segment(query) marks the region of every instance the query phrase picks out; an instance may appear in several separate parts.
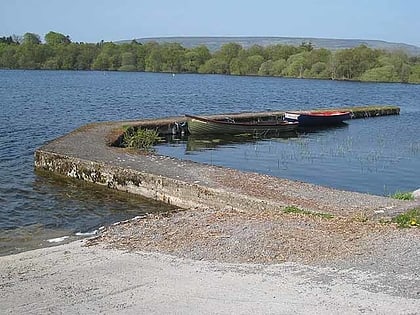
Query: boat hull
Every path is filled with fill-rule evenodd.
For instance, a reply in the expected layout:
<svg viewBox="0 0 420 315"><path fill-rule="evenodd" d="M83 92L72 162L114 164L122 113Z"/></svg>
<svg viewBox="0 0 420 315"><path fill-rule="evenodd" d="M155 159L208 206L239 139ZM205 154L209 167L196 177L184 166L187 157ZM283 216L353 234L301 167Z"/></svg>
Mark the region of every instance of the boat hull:
<svg viewBox="0 0 420 315"><path fill-rule="evenodd" d="M334 125L344 123L342 122L351 118L351 112L327 111L321 112L285 112L285 120L292 122L298 122L300 126L323 126Z"/></svg>
<svg viewBox="0 0 420 315"><path fill-rule="evenodd" d="M188 119L188 129L189 133L194 135L217 134L243 134L264 135L270 133L278 133L289 132L297 129L299 123L295 122L289 122L285 121L275 122L246 123L237 123L233 122L209 119L201 117L186 115Z"/></svg>

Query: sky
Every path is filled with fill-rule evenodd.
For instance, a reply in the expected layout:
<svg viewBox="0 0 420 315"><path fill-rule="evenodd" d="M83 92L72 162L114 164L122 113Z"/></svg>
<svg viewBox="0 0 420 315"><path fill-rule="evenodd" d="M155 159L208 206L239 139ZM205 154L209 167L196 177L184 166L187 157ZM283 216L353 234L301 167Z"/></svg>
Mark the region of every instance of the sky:
<svg viewBox="0 0 420 315"><path fill-rule="evenodd" d="M149 37L188 36L254 36L309 37L349 39L371 39L410 44L420 46L420 1L416 0L251 0L208 0L204 1L194 0L0 0L0 36L21 35L27 32L36 33L43 38L50 30L70 36L72 42L88 42L113 41Z"/></svg>

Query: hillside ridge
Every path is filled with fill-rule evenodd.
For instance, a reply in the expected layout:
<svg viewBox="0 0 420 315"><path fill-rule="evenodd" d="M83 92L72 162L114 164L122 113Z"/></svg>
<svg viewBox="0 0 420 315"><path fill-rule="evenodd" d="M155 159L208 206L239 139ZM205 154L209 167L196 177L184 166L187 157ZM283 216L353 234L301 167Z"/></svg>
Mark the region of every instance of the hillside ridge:
<svg viewBox="0 0 420 315"><path fill-rule="evenodd" d="M402 43L389 42L381 40L361 39L343 39L325 38L303 37L284 37L266 36L268 37L258 36L205 36L201 37L197 36L173 36L169 37L152 37L136 38L136 42L145 43L154 41L160 43L171 42L175 42L179 43L186 48L192 48L201 45L207 46L211 51L215 51L219 50L221 46L227 43L238 43L246 49L253 45L269 46L278 44L298 46L304 42L310 42L316 48L325 48L331 50L337 50L351 48L359 46L363 44L373 49L381 49L393 51L398 50L402 50L411 55L420 55L420 47L414 45ZM123 40L118 43L132 42L130 40Z"/></svg>

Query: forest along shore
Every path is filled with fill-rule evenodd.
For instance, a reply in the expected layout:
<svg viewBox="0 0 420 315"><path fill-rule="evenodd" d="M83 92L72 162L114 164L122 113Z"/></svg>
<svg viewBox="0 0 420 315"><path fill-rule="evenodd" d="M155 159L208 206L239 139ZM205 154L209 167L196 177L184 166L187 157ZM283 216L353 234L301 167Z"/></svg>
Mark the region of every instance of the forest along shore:
<svg viewBox="0 0 420 315"><path fill-rule="evenodd" d="M14 36L0 37L0 69L89 70L112 71L137 71L175 73L192 73L284 77L379 82L420 83L420 57L411 55L400 49L389 50L370 48L364 43L356 47L337 50L338 51L314 47L311 42L302 42L297 45L288 45L280 44L244 46L237 42L224 43L217 51L210 51L208 45L199 45L189 48L182 46L180 42L162 43L148 41L143 43L134 40L128 43L101 42L97 43L72 43L70 36L52 31L44 35L45 45L38 34L27 32L21 37Z"/></svg>

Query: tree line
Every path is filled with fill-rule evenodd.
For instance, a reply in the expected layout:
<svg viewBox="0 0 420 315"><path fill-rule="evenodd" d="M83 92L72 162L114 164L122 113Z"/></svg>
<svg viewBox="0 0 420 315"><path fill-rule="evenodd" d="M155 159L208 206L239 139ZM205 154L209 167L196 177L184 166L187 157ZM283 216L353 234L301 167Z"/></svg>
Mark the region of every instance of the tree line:
<svg viewBox="0 0 420 315"><path fill-rule="evenodd" d="M86 43L73 43L69 36L51 31L45 35L43 43L39 35L32 33L25 33L22 37L16 36L0 37L0 68L7 69L83 70L120 71L135 71L185 73L267 76L345 80L385 82L420 83L420 56L409 56L402 51L388 51L370 48L364 45L352 48L333 51L322 48L314 48L311 43L304 42L299 46L294 46L277 44L264 47L257 45L245 48L236 43L224 44L218 51L212 52L205 46L186 48L178 43L165 43L149 42L142 44L134 40L130 43L116 44L112 42Z"/></svg>

